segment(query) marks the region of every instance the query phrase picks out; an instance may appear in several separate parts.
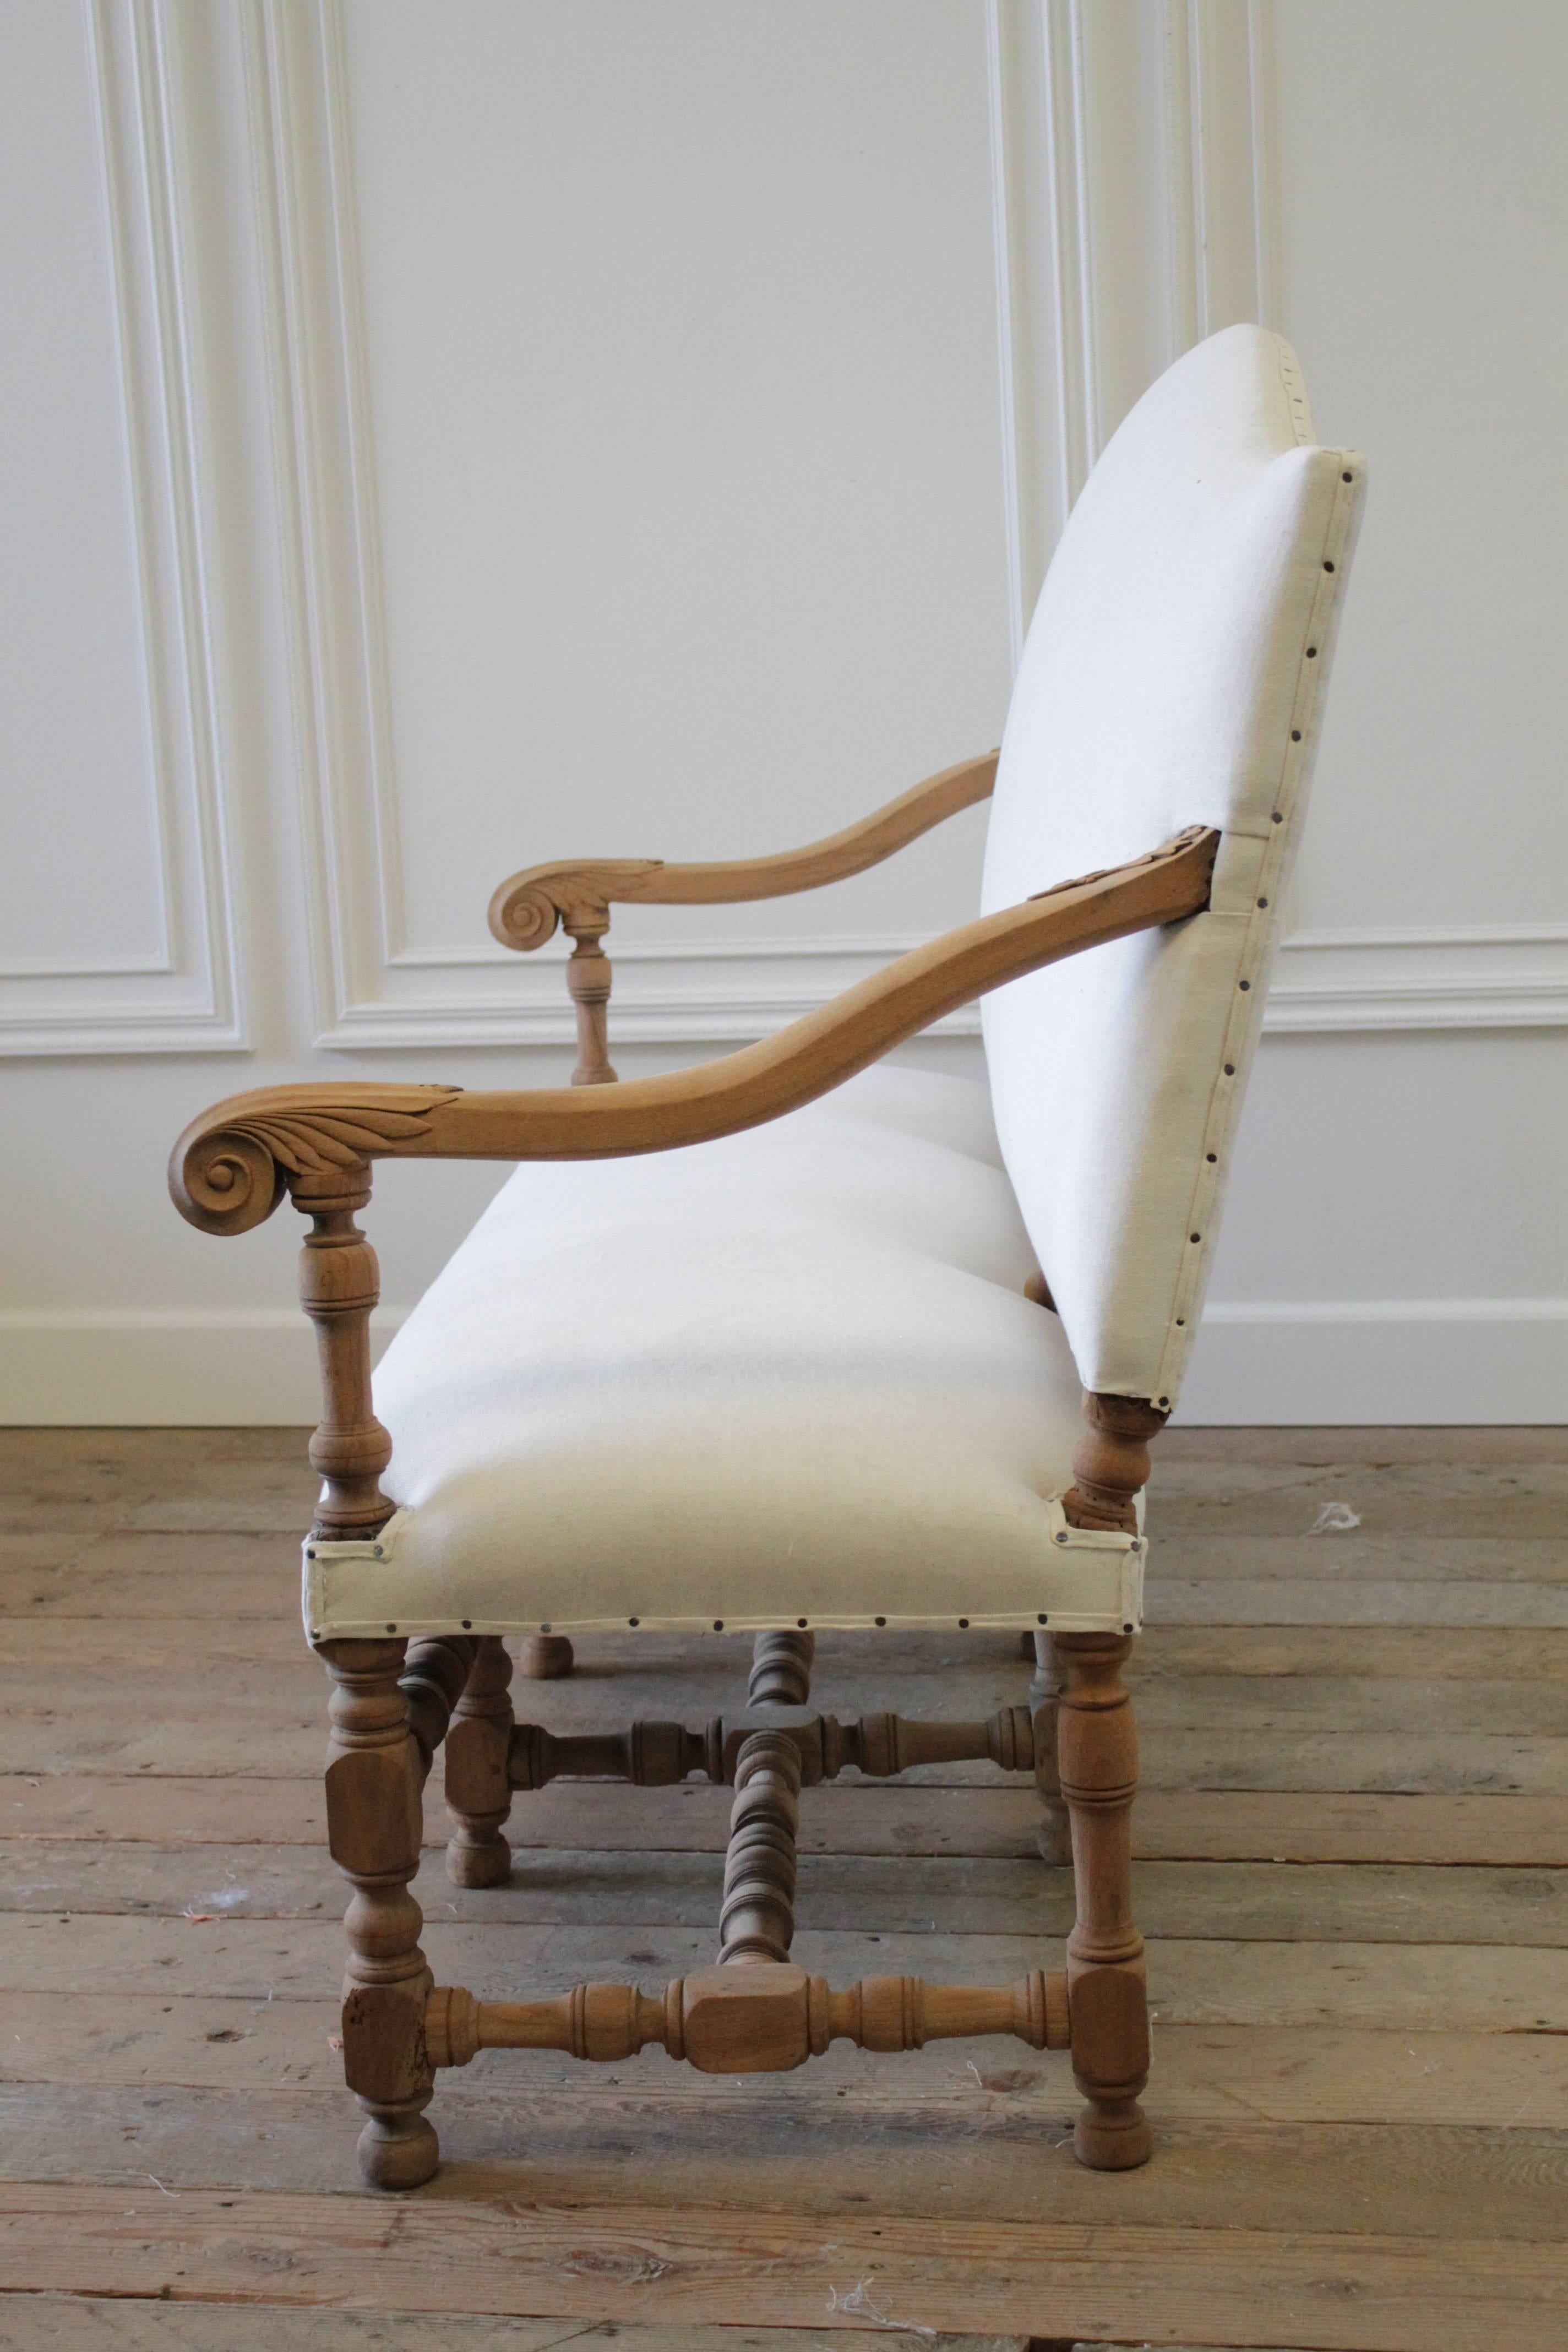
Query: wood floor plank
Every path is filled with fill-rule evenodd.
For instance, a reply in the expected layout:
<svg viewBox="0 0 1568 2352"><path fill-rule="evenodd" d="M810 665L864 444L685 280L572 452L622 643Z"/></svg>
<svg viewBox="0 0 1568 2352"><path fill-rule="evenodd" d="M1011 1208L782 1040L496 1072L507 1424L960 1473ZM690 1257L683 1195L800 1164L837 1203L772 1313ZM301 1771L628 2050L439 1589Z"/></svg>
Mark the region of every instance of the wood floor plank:
<svg viewBox="0 0 1568 2352"><path fill-rule="evenodd" d="M1371 1942L1152 1938L1149 1946L1152 2000L1167 2023L1353 2024L1453 2031L1568 2032L1568 1952L1534 1947L1384 1945ZM313 1998L340 1976L342 1935L337 1921L263 1921L16 1913L0 1916L0 1990L230 1997L257 2001ZM650 1983L711 1964L714 1930L645 1924L543 1926L501 1923L479 1927L432 1914L421 1938L438 1981L467 1985L488 1998L559 1994L584 1977L631 1977ZM889 1969L952 1982L1005 1980L1039 1963L1039 1938L1026 1936L821 1931L807 1927L796 1937L795 1959L839 1985Z"/></svg>
<svg viewBox="0 0 1568 2352"><path fill-rule="evenodd" d="M1568 1948L1568 1870L1149 1861L1140 1868L1137 1888L1139 1924L1153 1937L1510 1945ZM251 1846L219 1868L207 1850L133 1843L111 1846L80 1841L0 1843L0 1912L181 1917L188 1911L250 1920L307 1918L335 1910L343 1898L342 1883L321 1849L286 1844ZM1065 1937L1075 1916L1071 1867L1029 1859L936 1856L915 1876L902 1857L805 1853L801 1857L795 1916L821 1931L916 1932L961 1918L968 1934ZM709 1927L717 1915L722 1869L718 1853L521 1850L507 1886L476 1891L452 1886L437 1853L428 1855L413 1890L427 1914L474 1923Z"/></svg>
<svg viewBox="0 0 1568 2352"><path fill-rule="evenodd" d="M1372 1580L1349 1585L1326 1580L1220 1580L1187 1582L1152 1575L1144 1601L1150 1624L1300 1624L1561 1627L1568 1624L1568 1585Z"/></svg>
<svg viewBox="0 0 1568 2352"><path fill-rule="evenodd" d="M1562 1799L1510 1795L1413 1795L1143 1790L1132 1816L1134 1852L1138 1858L1568 1866L1568 1806ZM252 1844L323 1844L326 1820L319 1774L287 1780L100 1775L0 1778L0 1837L218 1845L232 1852ZM1032 1788L958 1789L846 1782L816 1790L800 1822L802 1852L1036 1857L1039 1809ZM560 1782L515 1802L507 1834L517 1848L723 1853L731 1800L729 1791L694 1781L674 1789L631 1790L616 1783ZM426 1790L425 1843L444 1846L448 1827L437 1780Z"/></svg>
<svg viewBox="0 0 1568 2352"><path fill-rule="evenodd" d="M1555 1736L1448 1733L1438 1719L1421 1732L1292 1731L1288 1739L1270 1730L1151 1726L1142 1741L1142 1786L1147 1789L1223 1789L1422 1793L1448 1790L1554 1796L1568 1793L1568 1740ZM322 1734L315 1710L300 1701L292 1722L263 1707L247 1716L237 1696L232 1707L200 1709L193 1700L190 1717L150 1718L132 1706L84 1717L45 1706L14 1706L0 1718L0 1775L85 1774L308 1778L320 1771ZM919 1767L900 1786L998 1786L993 1767ZM566 1729L577 1709L548 1703L540 1709ZM603 1724L605 1711L598 1706L582 1720ZM700 1711L671 1707L699 1722Z"/></svg>
<svg viewBox="0 0 1568 2352"><path fill-rule="evenodd" d="M1162 1433L1156 1452L1156 1478L1177 1463L1198 1462L1222 1466L1241 1463L1345 1467L1359 1465L1471 1462L1481 1464L1562 1463L1568 1460L1568 1429L1557 1423L1520 1426L1382 1425L1298 1427L1190 1426L1178 1421Z"/></svg>
<svg viewBox="0 0 1568 2352"><path fill-rule="evenodd" d="M1151 1551L1151 1579L1212 1580L1291 1579L1306 1581L1360 1581L1365 1580L1561 1584L1568 1580L1568 1549L1560 1534L1550 1537L1420 1535L1398 1531L1371 1534L1362 1529L1289 1536L1243 1534L1163 1535Z"/></svg>
<svg viewBox="0 0 1568 2352"><path fill-rule="evenodd" d="M321 1850L321 1680L297 1629L298 1538L311 1496L300 1432L0 1432L0 2343L390 2347L632 2342L686 2352L717 2326L726 2351L962 2326L1020 2340L1436 2352L1568 2342L1568 1432L1170 1433L1152 1499L1153 1622L1135 1658L1146 1782L1134 1819L1154 2010L1156 2163L1115 2181L1079 2170L1066 2146L1075 2099L1066 2059L994 2039L883 2058L842 2047L792 2077L727 2082L643 2057L597 2070L550 2054L489 2053L438 2086L446 2166L430 2194L393 2205L355 2196L335 2001L342 1890ZM439 1772L426 1793L426 1942L438 1978L496 1994L552 1991L592 1973L657 1982L709 1958L729 1792L561 1783L514 1809L515 1881L475 1896L444 1881ZM1061 1938L1068 1874L1037 1861L1033 1790L963 1766L810 1791L803 1816L799 1958L837 1982L891 1967L967 1982L1007 1977ZM981 1714L1022 1698L1026 1674L1011 1635L822 1638L814 1696L830 1713ZM588 1638L570 1683L516 1690L522 1710L562 1730L675 1714L697 1723L740 1699L747 1642ZM1361 1525L1310 1533L1329 1502L1349 1503Z"/></svg>
<svg viewBox="0 0 1568 2352"><path fill-rule="evenodd" d="M809 2326L845 2315L881 2328L1023 2330L1123 2344L1151 2326L1218 2345L1321 2346L1339 2352L1559 2352L1568 2317L1568 2261L1562 2247L1475 2240L1450 2243L1436 2264L1430 2240L1380 2234L1005 2223L886 2216L879 2220L653 2207L556 2210L509 2201L422 2196L399 2201L395 2226L375 2199L187 2190L177 2201L152 2190L17 2183L0 2189L0 2287L243 2303L274 2301L284 2276L292 2301L401 2311L442 2310L458 2302L492 2312L680 2324L754 2323L760 2304L776 2324Z"/></svg>
<svg viewBox="0 0 1568 2352"><path fill-rule="evenodd" d="M1075 2092L1059 2061L1020 2091L988 2091L972 2077L928 2093L875 2088L875 2078L795 2085L783 2105L761 2085L679 2095L696 2077L675 2068L595 2088L585 2099L537 2075L515 2058L480 2086L444 2084L433 2112L442 2137L445 2193L565 2206L645 2201L647 2177L663 2180L673 2201L862 2216L868 2211L1026 2221L1101 2221L1106 2191L1075 2162L1068 2142ZM1563 2132L1529 2123L1498 2128L1274 2123L1242 2116L1194 2120L1163 2112L1156 2118L1158 2160L1118 2194L1120 2221L1200 2229L1222 2212L1230 2228L1270 2229L1285 2212L1296 2228L1358 2232L1367 2227L1444 2241L1479 2238L1544 2242L1563 2237L1568 2153ZM339 2089L186 2090L0 2084L0 2178L153 2185L172 2194L204 2186L334 2195L353 2187L353 2106ZM640 2148L644 2177L620 2160L629 2137Z"/></svg>
<svg viewBox="0 0 1568 2352"><path fill-rule="evenodd" d="M1326 1731L1340 1735L1428 1733L1436 1718L1456 1735L1568 1738L1568 1679L1469 1678L1455 1687L1441 1678L1385 1678L1308 1673L1237 1675L1190 1671L1145 1673L1133 1685L1139 1724L1149 1738L1168 1730ZM222 1706L215 1709L211 1683L188 1673L171 1689L167 1664L73 1661L45 1665L25 1655L0 1663L0 1713L15 1721L37 1716L89 1717L93 1734L156 1717L162 1725L209 1726L216 1718L237 1732L236 1750L251 1728L303 1725L319 1737L325 1712L325 1678L314 1659L303 1654L285 1661L234 1661L222 1680ZM826 1712L852 1717L879 1698L913 1719L978 1718L1023 1698L1028 1683L1020 1661L989 1661L901 1674L826 1664L814 1693ZM554 1731L619 1728L648 1706L645 1679L605 1668L547 1688L513 1687L517 1713L544 1717ZM714 1670L659 1677L666 1708L697 1729L715 1713L745 1704L742 1676L722 1662Z"/></svg>
<svg viewBox="0 0 1568 2352"><path fill-rule="evenodd" d="M328 2307L306 2309L271 2302L242 2306L227 2301L220 2315L224 2352L601 2352L613 2343L623 2352L865 2352L865 2331L689 2326L669 2328L563 2319L525 2319L440 2313L352 2312ZM213 2305L141 2298L0 2294L0 2352L215 2352ZM1030 2339L1020 2335L955 2336L945 2332L930 2339L942 2352L1030 2352Z"/></svg>
<svg viewBox="0 0 1568 2352"><path fill-rule="evenodd" d="M1181 2024L1163 2011L1156 2026L1157 2077L1149 2105L1160 2128L1184 2124L1409 2126L1562 2132L1568 2124L1568 2048L1562 2034L1345 2025ZM134 2089L160 2102L175 2087L259 2095L308 2089L337 2099L339 2115L353 2121L342 2088L336 2000L188 1996L171 1984L151 1993L0 1992L0 2079L22 2084ZM649 2051L612 2069L579 2065L552 2053L485 2053L468 2069L442 2077L439 2104L493 2096L509 2109L511 2147L524 2146L534 2101L559 2095L570 2106L622 2112L630 2095L706 2115L753 2098L783 2117L830 2097L898 2109L931 2105L988 2114L992 2099L1019 2116L1070 2112L1066 2061L1006 2040L983 2039L887 2058L838 2045L808 2068L763 2085L703 2077Z"/></svg>

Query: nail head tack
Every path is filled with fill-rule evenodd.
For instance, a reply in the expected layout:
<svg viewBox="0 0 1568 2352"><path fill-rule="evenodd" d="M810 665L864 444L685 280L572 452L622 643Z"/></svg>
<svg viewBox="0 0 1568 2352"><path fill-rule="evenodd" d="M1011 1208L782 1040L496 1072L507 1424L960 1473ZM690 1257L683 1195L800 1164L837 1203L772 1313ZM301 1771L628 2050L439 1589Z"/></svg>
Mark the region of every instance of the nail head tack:
<svg viewBox="0 0 1568 2352"><path fill-rule="evenodd" d="M1306 658L1310 659L1317 657L1318 648L1314 646L1306 648Z"/></svg>
<svg viewBox="0 0 1568 2352"><path fill-rule="evenodd" d="M634 1616L627 1619L628 1626L635 1629L638 1627L640 1622L637 1617Z"/></svg>
<svg viewBox="0 0 1568 2352"><path fill-rule="evenodd" d="M887 1621L885 1616L877 1616L874 1621L877 1627L881 1628L886 1626Z"/></svg>
<svg viewBox="0 0 1568 2352"><path fill-rule="evenodd" d="M395 1622L388 1622L385 1629L388 1634L395 1633L396 1630Z"/></svg>
<svg viewBox="0 0 1568 2352"><path fill-rule="evenodd" d="M1244 992L1249 991L1251 984L1249 981L1243 979L1238 983L1239 989Z"/></svg>
<svg viewBox="0 0 1568 2352"><path fill-rule="evenodd" d="M1258 908L1265 908L1268 906L1268 901L1267 898L1259 898L1257 902Z"/></svg>
<svg viewBox="0 0 1568 2352"><path fill-rule="evenodd" d="M1352 474L1347 471L1341 476L1343 482L1348 483L1352 482L1353 478Z"/></svg>
<svg viewBox="0 0 1568 2352"><path fill-rule="evenodd" d="M1047 1612L1037 1612L1037 1622L1042 1625L1048 1622L1048 1618Z"/></svg>
<svg viewBox="0 0 1568 2352"><path fill-rule="evenodd" d="M1211 1164L1215 1164L1217 1160L1217 1154L1209 1151L1205 1156L1207 1161Z"/></svg>
<svg viewBox="0 0 1568 2352"><path fill-rule="evenodd" d="M1194 1244L1199 1243L1201 1239L1201 1234L1194 1232L1190 1236L1190 1242Z"/></svg>
<svg viewBox="0 0 1568 2352"><path fill-rule="evenodd" d="M464 1619L461 1622L464 1631L471 1630L472 1626L472 1621L468 1619Z"/></svg>
<svg viewBox="0 0 1568 2352"><path fill-rule="evenodd" d="M1300 742L1302 739L1301 730L1294 728L1291 731L1291 741Z"/></svg>
<svg viewBox="0 0 1568 2352"><path fill-rule="evenodd" d="M797 1620L797 1627L801 1629L805 1629L808 1622L807 1618L802 1617Z"/></svg>
<svg viewBox="0 0 1568 2352"><path fill-rule="evenodd" d="M961 1630L967 1630L971 1622L965 1618L961 1618L958 1622L958 1625Z"/></svg>
<svg viewBox="0 0 1568 2352"><path fill-rule="evenodd" d="M1227 1064L1224 1066L1224 1075L1228 1076L1236 1075L1236 1066Z"/></svg>
<svg viewBox="0 0 1568 2352"><path fill-rule="evenodd" d="M1336 567L1332 561L1324 560L1323 568L1326 572L1333 572Z"/></svg>
<svg viewBox="0 0 1568 2352"><path fill-rule="evenodd" d="M723 1630L723 1621L713 1621L712 1630L716 1632L720 1632Z"/></svg>

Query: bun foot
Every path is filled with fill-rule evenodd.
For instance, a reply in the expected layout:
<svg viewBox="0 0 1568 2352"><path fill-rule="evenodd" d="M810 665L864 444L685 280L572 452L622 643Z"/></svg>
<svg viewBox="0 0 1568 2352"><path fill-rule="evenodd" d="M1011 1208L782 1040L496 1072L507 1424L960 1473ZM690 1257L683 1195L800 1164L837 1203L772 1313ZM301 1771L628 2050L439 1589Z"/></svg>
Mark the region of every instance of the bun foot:
<svg viewBox="0 0 1568 2352"><path fill-rule="evenodd" d="M1109 2170L1133 2169L1148 2161L1152 2154L1152 2135L1146 2117L1137 2101L1108 2102L1091 2100L1081 2111L1076 2122L1073 2145L1078 2160L1089 2168Z"/></svg>
<svg viewBox="0 0 1568 2352"><path fill-rule="evenodd" d="M522 1643L518 1661L520 1670L525 1677L532 1679L555 1679L567 1677L574 1671L574 1654L571 1640L562 1636L539 1634L529 1638Z"/></svg>
<svg viewBox="0 0 1568 2352"><path fill-rule="evenodd" d="M405 2190L419 2187L433 2178L439 2166L438 2135L421 2113L372 2114L357 2140L359 2170L367 2185L383 2190Z"/></svg>
<svg viewBox="0 0 1568 2352"><path fill-rule="evenodd" d="M490 1888L508 1883L510 1873L510 1849L508 1840L499 1831L480 1832L462 1828L447 1843L446 1860L447 1874L452 1884L468 1889Z"/></svg>

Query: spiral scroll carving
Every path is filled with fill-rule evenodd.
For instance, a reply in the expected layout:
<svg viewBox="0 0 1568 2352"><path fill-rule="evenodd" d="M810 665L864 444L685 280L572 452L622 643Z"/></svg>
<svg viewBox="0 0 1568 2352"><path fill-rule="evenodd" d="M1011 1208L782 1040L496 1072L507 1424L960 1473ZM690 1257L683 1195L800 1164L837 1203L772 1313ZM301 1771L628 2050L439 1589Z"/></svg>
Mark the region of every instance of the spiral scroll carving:
<svg viewBox="0 0 1568 2352"><path fill-rule="evenodd" d="M492 914L492 929L508 946L523 952L531 951L545 944L559 928L563 909L544 887L526 885L499 898Z"/></svg>
<svg viewBox="0 0 1568 2352"><path fill-rule="evenodd" d="M527 953L543 945L562 924L574 932L584 929L600 937L608 929L610 902L638 897L637 885L662 869L662 860L621 859L555 864L529 868L503 881L491 898L488 918L492 935L504 946Z"/></svg>
<svg viewBox="0 0 1568 2352"><path fill-rule="evenodd" d="M175 1148L170 1165L170 1189L176 1204L188 1221L205 1232L228 1235L248 1231L263 1223L279 1204L289 1180L353 1169L369 1159L428 1134L431 1112L453 1099L460 1089L440 1087L402 1086L331 1090L300 1087L258 1092L218 1106L187 1129Z"/></svg>

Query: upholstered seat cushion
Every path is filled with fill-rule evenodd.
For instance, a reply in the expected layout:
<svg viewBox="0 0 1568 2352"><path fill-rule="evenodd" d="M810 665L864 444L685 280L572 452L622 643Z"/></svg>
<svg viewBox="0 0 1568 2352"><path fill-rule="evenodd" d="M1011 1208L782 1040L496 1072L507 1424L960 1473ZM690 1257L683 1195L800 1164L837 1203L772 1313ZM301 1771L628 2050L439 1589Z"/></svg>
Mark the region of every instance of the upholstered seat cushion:
<svg viewBox="0 0 1568 2352"><path fill-rule="evenodd" d="M1080 1423L1079 1381L1057 1317L1023 1296L1035 1260L999 1160L985 1090L961 1079L883 1066L773 1125L714 1143L637 1160L521 1167L402 1328L375 1375L376 1406L395 1442L384 1489L402 1507L381 1547L317 1547L307 1563L306 1615L311 1633L650 1625L728 1626L1122 1622L1136 1601L1141 1548L1067 1529L1051 1498L1065 1489Z"/></svg>

